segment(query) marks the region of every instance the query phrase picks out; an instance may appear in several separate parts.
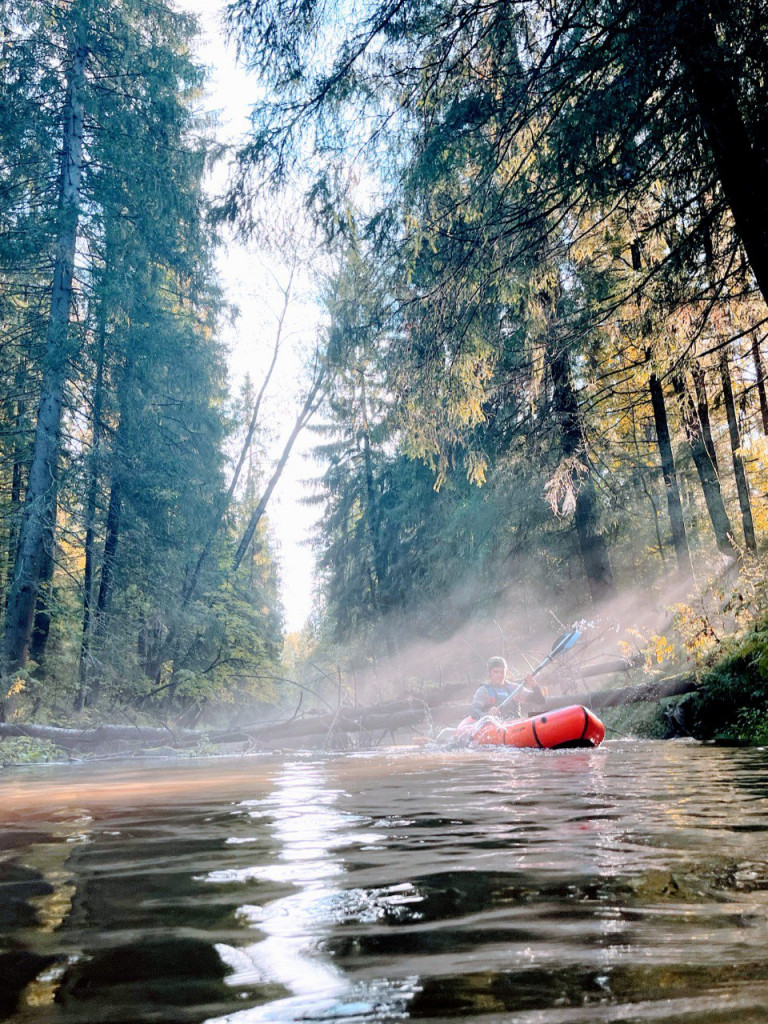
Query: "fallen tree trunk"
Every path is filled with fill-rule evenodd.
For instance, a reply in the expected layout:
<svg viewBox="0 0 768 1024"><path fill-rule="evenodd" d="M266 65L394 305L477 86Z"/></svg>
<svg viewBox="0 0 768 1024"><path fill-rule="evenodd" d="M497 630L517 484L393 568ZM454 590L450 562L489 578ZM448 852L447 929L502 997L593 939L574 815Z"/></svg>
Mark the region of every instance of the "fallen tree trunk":
<svg viewBox="0 0 768 1024"><path fill-rule="evenodd" d="M644 655L638 655L631 658L625 658L613 659L603 662L599 662L595 664L589 664L579 668L579 675L583 678L588 678L603 675L622 673L627 673L643 664L644 659Z"/></svg>
<svg viewBox="0 0 768 1024"><path fill-rule="evenodd" d="M354 732L390 732L406 726L416 727L423 724L429 713L429 709L425 701L420 699L408 699L359 708L343 707L334 713L325 713L288 721L241 726L225 734L215 734L207 737L214 742L225 742L239 738L279 746L282 741L290 741L306 737L323 736L331 737L335 734Z"/></svg>
<svg viewBox="0 0 768 1024"><path fill-rule="evenodd" d="M593 709L619 706L643 701L652 702L668 697L692 692L698 688L698 681L692 673L684 674L651 681L640 685L599 691L584 692L547 698L545 702L546 709L551 710L571 704L582 703Z"/></svg>
<svg viewBox="0 0 768 1024"><path fill-rule="evenodd" d="M25 737L51 742L68 751L79 749L91 751L118 743L127 744L134 748L179 747L194 747L204 740L214 743L249 742L268 747L304 738L331 737L335 734L355 732L390 732L406 726L417 727L423 724L429 710L423 700L408 699L359 708L341 707L337 712L312 715L287 721L248 725L217 732L109 725L102 725L80 729L37 724L0 723L0 737Z"/></svg>
<svg viewBox="0 0 768 1024"><path fill-rule="evenodd" d="M204 740L213 743L245 742L266 749L300 745L303 741L314 747L331 746L350 734L372 733L393 734L398 729L426 730L430 725L453 724L467 711L468 700L456 701L457 696L467 696L465 684L452 684L424 697L414 697L362 707L341 706L336 712L310 715L281 722L254 723L219 732L137 726L102 725L80 729L36 724L0 723L0 737L27 737L51 742L68 751L83 750L91 752L118 744L125 745L127 749L151 749L159 747L194 747ZM576 703L584 704L595 710L643 701L652 701L693 691L698 684L694 674L684 674L629 687L546 697L540 710L550 710Z"/></svg>
<svg viewBox="0 0 768 1024"><path fill-rule="evenodd" d="M118 742L127 742L140 746L153 747L165 745L172 746L194 746L204 738L204 734L194 730L173 730L165 728L151 728L135 726L100 725L81 729L35 724L0 723L0 737L28 737L51 742L65 749L88 748L96 748Z"/></svg>

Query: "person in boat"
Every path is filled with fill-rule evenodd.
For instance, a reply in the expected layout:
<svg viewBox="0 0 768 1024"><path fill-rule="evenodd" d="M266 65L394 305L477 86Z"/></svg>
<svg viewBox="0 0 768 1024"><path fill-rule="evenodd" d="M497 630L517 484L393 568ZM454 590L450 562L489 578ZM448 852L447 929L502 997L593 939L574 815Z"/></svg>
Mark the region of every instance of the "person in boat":
<svg viewBox="0 0 768 1024"><path fill-rule="evenodd" d="M536 683L532 675L526 676L523 682L507 680L507 663L502 656L493 656L488 660L487 667L488 679L476 689L469 714L454 728L447 727L441 730L435 741L438 745L449 746L466 746L472 735L473 727L487 715L508 719L522 716L542 705L545 696Z"/></svg>
<svg viewBox="0 0 768 1024"><path fill-rule="evenodd" d="M508 668L505 659L500 656L493 656L488 660L487 667L488 679L475 690L469 718L476 721L485 715L499 715L501 705L508 701L503 710L506 717L515 717L541 703L544 696L532 676L526 676L522 683L507 679Z"/></svg>

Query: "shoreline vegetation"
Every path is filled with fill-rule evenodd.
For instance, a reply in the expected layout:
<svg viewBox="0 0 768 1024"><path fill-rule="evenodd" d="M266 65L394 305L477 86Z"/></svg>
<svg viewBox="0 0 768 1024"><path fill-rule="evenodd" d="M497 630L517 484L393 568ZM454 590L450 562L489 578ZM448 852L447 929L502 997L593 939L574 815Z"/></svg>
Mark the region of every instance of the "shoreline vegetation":
<svg viewBox="0 0 768 1024"><path fill-rule="evenodd" d="M341 751L428 743L441 727L455 723L466 711L466 685L462 683L422 689L419 695L364 706L342 703L334 711L315 711L289 719L243 724L230 728L191 729L167 724L158 727L153 716L136 714L131 724L96 720L73 727L25 721L0 723L0 764L5 768L35 763L73 761L117 760L138 757L179 757L298 751ZM541 711L580 702L594 710L606 725L608 739L686 739L737 746L768 745L768 619L754 625L725 655L704 668L631 683L643 669L627 660L620 679L615 673L610 687L545 698Z"/></svg>

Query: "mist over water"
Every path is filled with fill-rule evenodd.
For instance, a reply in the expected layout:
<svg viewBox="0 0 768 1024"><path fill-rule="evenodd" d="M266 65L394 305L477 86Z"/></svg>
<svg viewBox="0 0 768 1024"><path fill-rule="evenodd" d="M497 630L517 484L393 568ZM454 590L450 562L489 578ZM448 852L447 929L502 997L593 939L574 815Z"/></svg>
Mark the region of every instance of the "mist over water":
<svg viewBox="0 0 768 1024"><path fill-rule="evenodd" d="M3 829L0 868L0 968L4 980L0 1014L12 1022L198 1022L451 1020L537 1022L766 1020L768 1000L768 761L763 750L732 751L691 744L613 741L594 751L421 751L391 748L370 754L249 758L167 764L31 769L0 776Z"/></svg>
<svg viewBox="0 0 768 1024"><path fill-rule="evenodd" d="M670 580L654 589L624 590L597 609L589 604L556 614L529 585L517 596L511 595L490 614L471 620L441 639L437 627L432 638L408 642L409 622L392 619L388 627L391 635L397 638L397 654L375 658L370 644L350 645L349 660L335 666L329 676L343 675L348 698L356 703L369 703L407 696L425 696L434 710L440 707L430 697L436 686L466 686L466 706L455 714L454 724L468 711L474 688L487 678L487 659L500 654L508 661L510 679L522 679L526 674L539 668L558 638L575 627L581 635L577 643L549 664L537 679L551 696L574 695L604 686L600 676L589 671L597 665L632 659L642 667L644 652L651 650L648 659L655 673L679 672L695 667L685 648L685 618L708 620L721 636L744 625L738 601L728 614L721 609L725 602L719 588L727 588L733 567L730 563L717 574L718 586L695 592L689 583ZM656 641L661 634L669 638L668 662L656 662ZM621 681L629 684L651 681L641 670ZM450 594L446 603L458 605L465 603ZM616 676L605 678L605 686L616 685ZM588 679L580 674L586 668Z"/></svg>

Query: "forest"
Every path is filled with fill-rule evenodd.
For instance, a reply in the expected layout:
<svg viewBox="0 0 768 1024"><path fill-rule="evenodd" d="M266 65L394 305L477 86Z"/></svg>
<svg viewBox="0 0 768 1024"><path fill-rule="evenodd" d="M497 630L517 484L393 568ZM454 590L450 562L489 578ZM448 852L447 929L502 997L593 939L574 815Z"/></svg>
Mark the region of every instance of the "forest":
<svg viewBox="0 0 768 1024"><path fill-rule="evenodd" d="M222 143L205 108L206 69L196 56L197 20L168 0L19 0L0 3L0 590L3 614L0 713L3 722L157 722L173 728L267 721L270 716L387 700L443 684L480 681L488 654L502 653L524 673L565 625L587 621L606 655L626 656L648 676L683 669L740 686L741 733L768 739L768 610L764 566L768 525L768 194L768 4L763 0L501 0L234 0L220 4L221 23L252 83L250 132L234 145ZM294 204L313 238L311 258L282 230L279 258L311 275L322 312L313 353L287 404L295 412L274 459L267 454L269 370L232 385L221 328L238 298L222 293L215 254L232 236L266 246L277 234L276 209ZM315 469L305 498L317 510L315 612L301 633L286 635L270 500L299 435L311 438ZM266 366L278 358L279 338L263 337ZM212 193L209 174L225 166L226 185Z"/></svg>

